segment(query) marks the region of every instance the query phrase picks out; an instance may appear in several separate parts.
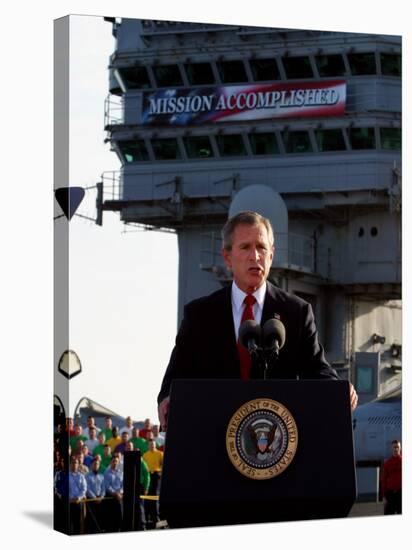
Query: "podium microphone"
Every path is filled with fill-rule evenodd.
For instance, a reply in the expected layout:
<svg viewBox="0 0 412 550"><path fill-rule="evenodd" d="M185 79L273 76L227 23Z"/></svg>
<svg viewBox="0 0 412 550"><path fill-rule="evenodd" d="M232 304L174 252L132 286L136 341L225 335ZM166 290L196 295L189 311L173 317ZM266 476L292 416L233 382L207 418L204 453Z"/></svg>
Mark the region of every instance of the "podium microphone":
<svg viewBox="0 0 412 550"><path fill-rule="evenodd" d="M262 335L262 339L263 347L266 352L273 353L278 356L279 351L284 345L286 337L286 333L284 324L279 320L274 318L266 321L263 327Z"/></svg>
<svg viewBox="0 0 412 550"><path fill-rule="evenodd" d="M261 328L259 324L254 320L247 320L242 323L239 329L239 343L243 346L248 350L251 355L257 353L259 348L258 345L260 341L261 337Z"/></svg>

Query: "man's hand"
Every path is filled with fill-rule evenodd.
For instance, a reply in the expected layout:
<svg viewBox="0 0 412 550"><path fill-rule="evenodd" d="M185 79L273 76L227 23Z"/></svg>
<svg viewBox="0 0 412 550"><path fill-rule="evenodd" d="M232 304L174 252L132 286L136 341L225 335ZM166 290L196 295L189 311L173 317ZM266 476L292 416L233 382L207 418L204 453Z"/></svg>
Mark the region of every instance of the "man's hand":
<svg viewBox="0 0 412 550"><path fill-rule="evenodd" d="M357 405L358 400L358 396L356 391L353 385L350 382L350 396L351 410L354 411Z"/></svg>
<svg viewBox="0 0 412 550"><path fill-rule="evenodd" d="M168 414L169 410L169 405L170 399L171 398L167 397L162 400L158 406L158 413L161 429L162 431L166 431L167 427Z"/></svg>

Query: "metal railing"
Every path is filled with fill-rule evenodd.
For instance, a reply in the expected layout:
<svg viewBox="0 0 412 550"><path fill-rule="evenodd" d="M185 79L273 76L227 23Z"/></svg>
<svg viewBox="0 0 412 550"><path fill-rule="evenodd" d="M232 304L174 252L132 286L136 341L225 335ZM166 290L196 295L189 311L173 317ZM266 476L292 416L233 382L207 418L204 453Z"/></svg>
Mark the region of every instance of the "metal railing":
<svg viewBox="0 0 412 550"><path fill-rule="evenodd" d="M104 125L105 127L124 123L124 100L123 96L119 97L114 95L109 94L105 99L104 108Z"/></svg>
<svg viewBox="0 0 412 550"><path fill-rule="evenodd" d="M313 273L317 272L315 258L316 251L314 238L298 234L288 233L288 239L289 243L287 255L289 265ZM222 274L226 269L221 255L222 241L220 233L216 231L202 233L201 238L200 265L202 269L216 272ZM279 256L283 255L284 249L276 249ZM276 267L276 259L273 266Z"/></svg>

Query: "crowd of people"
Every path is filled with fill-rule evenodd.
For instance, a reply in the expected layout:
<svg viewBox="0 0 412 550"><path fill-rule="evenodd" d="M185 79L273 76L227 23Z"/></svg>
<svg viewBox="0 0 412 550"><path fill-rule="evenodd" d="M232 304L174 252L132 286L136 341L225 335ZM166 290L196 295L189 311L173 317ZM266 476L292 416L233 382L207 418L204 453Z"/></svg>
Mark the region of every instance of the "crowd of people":
<svg viewBox="0 0 412 550"><path fill-rule="evenodd" d="M96 426L94 416L89 416L84 426L68 418L65 424L58 424L54 440L54 485L55 507L55 528L69 534L92 533L120 531L127 529L123 512L124 478L125 453L136 451L140 451L140 504L136 529L154 529L159 520L159 512L158 499L163 462L163 454L165 443L165 434L160 432L159 426L151 423L150 419L146 419L140 431L135 425L131 417L127 417L124 426L114 426L112 417L106 416L104 420L104 426L101 430Z"/></svg>

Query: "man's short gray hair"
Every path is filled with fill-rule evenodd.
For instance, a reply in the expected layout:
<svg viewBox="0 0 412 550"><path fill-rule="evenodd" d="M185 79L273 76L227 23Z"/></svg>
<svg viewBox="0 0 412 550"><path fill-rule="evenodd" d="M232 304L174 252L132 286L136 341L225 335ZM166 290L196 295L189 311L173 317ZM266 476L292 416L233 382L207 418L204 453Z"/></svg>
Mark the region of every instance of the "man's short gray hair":
<svg viewBox="0 0 412 550"><path fill-rule="evenodd" d="M222 229L221 235L222 237L222 245L224 249L231 250L233 242L233 234L236 227L241 224L255 226L260 224L264 225L267 231L270 244L272 247L274 244L274 235L272 225L268 219L253 211L241 211L232 217L227 221Z"/></svg>

